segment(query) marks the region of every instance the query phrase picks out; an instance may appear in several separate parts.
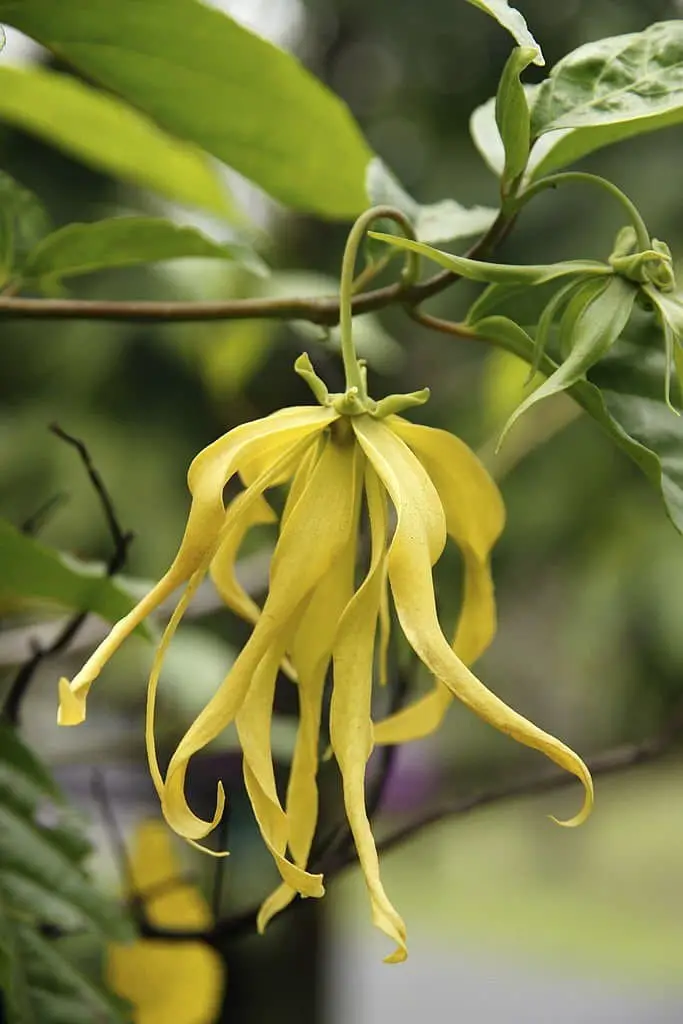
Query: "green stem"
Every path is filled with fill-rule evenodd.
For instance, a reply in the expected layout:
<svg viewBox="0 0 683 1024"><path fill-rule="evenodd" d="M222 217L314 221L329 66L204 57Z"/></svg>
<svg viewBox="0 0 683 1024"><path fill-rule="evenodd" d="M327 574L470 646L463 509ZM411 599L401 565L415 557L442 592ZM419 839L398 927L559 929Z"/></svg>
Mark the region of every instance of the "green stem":
<svg viewBox="0 0 683 1024"><path fill-rule="evenodd" d="M346 388L356 388L360 398L366 397L364 381L358 362L353 339L352 314L352 300L354 292L354 275L358 252L366 232L376 219L389 219L398 224L408 238L415 239L415 232L409 220L400 210L387 206L376 206L362 213L353 226L348 237L343 256L340 287L340 314L341 348L346 380ZM419 268L419 257L414 253L410 253L405 265L402 277L402 283L406 288L416 280Z"/></svg>
<svg viewBox="0 0 683 1024"><path fill-rule="evenodd" d="M592 184L606 191L621 204L627 213L636 233L638 246L641 251L651 248L650 236L644 221L636 207L632 202L618 187L608 180L597 175L584 172L564 172L540 179L520 194L516 200L516 209L519 209L537 194L546 189L566 184L577 183Z"/></svg>

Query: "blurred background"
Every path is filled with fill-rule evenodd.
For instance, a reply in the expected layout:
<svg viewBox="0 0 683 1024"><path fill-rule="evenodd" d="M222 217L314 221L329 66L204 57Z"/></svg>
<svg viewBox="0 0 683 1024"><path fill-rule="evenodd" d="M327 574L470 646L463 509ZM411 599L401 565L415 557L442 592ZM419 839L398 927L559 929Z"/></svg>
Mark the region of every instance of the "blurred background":
<svg viewBox="0 0 683 1024"><path fill-rule="evenodd" d="M384 858L385 885L408 923L410 959L400 968L381 965L386 946L373 930L362 880L354 868L332 883L324 902L302 904L261 938L239 934L224 945L229 977L222 1020L336 1024L451 1019L474 1021L673 1023L683 1019L683 763L673 757L598 783L596 812L577 832L556 829L546 817L575 807L577 790L511 802L433 828ZM486 455L508 503L508 526L495 554L500 632L477 669L492 690L585 755L657 732L683 694L683 544L645 480L592 422L547 402L513 452L491 459L491 440L518 399L523 374L507 359L424 330L394 309L360 327L374 395L431 386L423 421L452 430ZM142 581L160 576L175 550L187 511L185 467L200 448L239 422L311 398L290 367L305 346L335 391L342 377L334 347L309 329L263 322L190 325L4 323L0 354L0 514L19 524L56 493L68 497L40 533L45 542L88 558L108 558L110 543L98 506L74 452L46 431L52 421L85 440L116 504L121 522L137 534L125 573ZM300 58L348 102L374 147L416 198L496 205L496 183L469 140L468 117L493 93L511 43L505 33L476 9L456 0L226 0L218 5ZM133 640L106 670L84 728L61 734L54 723L57 672L78 662L43 667L24 708L25 731L93 822L102 883L115 888L119 865L90 789L92 770L103 772L120 828L126 835L144 815L158 813L144 763L142 718L149 649ZM263 237L262 251L274 274L264 282L241 270L198 263L106 273L76 281L73 295L115 298L212 298L266 294L333 292L346 228L292 215L231 174L231 185ZM438 736L400 750L377 828L385 830L442 797L544 770L540 760L455 707ZM115 182L19 132L0 124L0 165L41 197L56 224L131 211L169 211L156 199ZM159 710L166 751L222 678L246 632L209 598L180 631L169 658ZM602 151L583 164L614 180L639 205L652 233L683 255L682 130L670 129ZM533 201L499 255L508 262L541 262L563 257L606 257L620 223L618 211L590 191L566 190ZM683 17L680 0L519 0L550 66L583 41L644 29L652 21ZM197 799L212 795L216 772L233 781L234 806L221 912L235 914L266 896L277 879L245 806L233 737L218 743L193 778ZM445 623L456 615L458 563L446 558L437 579ZM477 290L462 284L428 307L443 316L461 316ZM264 584L265 532L251 544L245 571L256 589ZM274 744L284 765L294 738L285 692ZM13 62L45 59L40 50L14 33L2 59ZM214 864L180 850L194 878L209 891ZM337 792L330 781L329 822L341 821ZM6 636L3 672L15 655ZM211 227L183 210L180 219Z"/></svg>

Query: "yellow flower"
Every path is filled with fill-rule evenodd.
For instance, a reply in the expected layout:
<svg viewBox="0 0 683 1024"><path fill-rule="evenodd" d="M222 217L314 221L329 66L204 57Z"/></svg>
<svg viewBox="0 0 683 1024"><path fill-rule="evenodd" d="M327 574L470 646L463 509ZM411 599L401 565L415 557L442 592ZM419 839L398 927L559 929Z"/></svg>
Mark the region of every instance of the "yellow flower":
<svg viewBox="0 0 683 1024"><path fill-rule="evenodd" d="M130 944L112 944L107 951L106 973L111 990L132 1004L134 1024L212 1024L218 1017L224 986L224 965L217 951L201 941L167 941L160 939L140 939ZM142 823L137 829L131 862L132 882L143 903L147 920L156 927L174 929L207 929L212 923L210 910L198 889L180 879L180 872L171 847L169 832L163 822L151 820Z"/></svg>
<svg viewBox="0 0 683 1024"><path fill-rule="evenodd" d="M324 685L329 665L333 666L329 725L331 747L341 772L346 813L369 893L373 922L396 943L388 962L402 961L407 954L405 925L384 891L364 793L366 765L375 743L401 743L436 730L454 696L495 727L544 754L580 779L586 789L583 809L565 825L577 825L589 815L593 798L592 779L576 753L511 709L484 686L468 667L487 647L495 630L495 609L488 557L504 523L503 503L495 485L469 448L446 432L412 424L397 414L428 399L428 391L373 400L368 396L365 367L356 357L352 334L351 301L356 254L368 225L377 218L391 217L408 230L404 215L382 206L363 213L350 232L343 260L340 293L341 344L347 390L331 396L305 355L297 361L296 370L309 384L321 407L291 408L238 427L198 454L187 475L193 502L181 546L168 572L132 612L119 622L72 681L60 680L59 722L70 726L84 721L86 694L105 663L140 622L182 584L186 587L160 642L149 678L146 735L150 769L166 820L177 833L195 844L214 829L224 812L225 792L218 781L215 813L208 822L194 814L185 797L185 779L190 759L235 721L243 756L244 781L261 834L283 879L260 909L259 930L298 893L311 897L323 896L322 876L307 870L318 814L317 774ZM228 607L255 625L250 637L213 697L187 730L163 774L157 761L154 739L155 695L165 652L189 602L208 572ZM375 662L380 683L384 679L389 626L389 591L403 634L435 680L431 693L382 722L371 722L371 700ZM268 489L285 483L289 488L271 565L268 595L261 610L241 588L235 576L235 559L249 528L276 518L264 495ZM284 809L275 785L270 738L275 682L281 667L299 688L299 725ZM444 636L437 616L432 571L449 537L461 548L465 571L463 600L453 645ZM363 580L357 585L358 541L363 513L370 522L371 553ZM225 507L224 487L236 477L245 489ZM418 269L409 254L405 280Z"/></svg>
<svg viewBox="0 0 683 1024"><path fill-rule="evenodd" d="M61 679L59 722L72 725L84 720L86 694L103 665L136 626L182 583L186 588L159 646L149 683L147 737L150 766L166 820L178 834L195 843L208 835L223 815L225 794L219 781L215 815L204 821L189 808L184 791L189 760L235 721L242 750L245 782L259 828L283 879L261 909L259 929L298 893L315 897L323 895L322 877L306 870L318 814L317 775L323 687L330 663L333 677L329 727L331 746L342 776L345 807L369 893L374 923L397 945L387 961L401 961L406 955L406 928L382 886L376 849L365 808L364 777L373 743L402 742L435 730L454 696L497 729L542 752L581 780L585 788L584 808L567 825L577 824L589 814L593 785L587 769L575 752L510 708L486 688L468 668L490 642L496 625L488 555L503 526L503 505L496 486L468 447L445 431L414 425L393 411L424 400L424 395L398 396L375 403L353 386L341 395L329 396L304 356L296 365L324 404L320 407L290 408L236 428L197 455L188 474L192 505L181 548L166 575L127 617L119 622L71 683ZM209 571L227 606L254 623L253 632L223 682L182 738L163 775L157 763L153 734L155 696L164 653L191 597ZM388 588L404 636L436 681L429 695L392 717L372 725L371 696L377 652L386 649ZM288 483L289 490L271 566L269 590L262 610L240 588L233 569L240 544L250 526L275 517L264 495L269 488ZM300 722L284 809L276 791L270 742L275 677L283 663L298 685ZM432 572L449 536L460 548L466 570L463 603L453 645L445 638L437 617ZM370 523L371 554L363 580L356 586L358 540L364 511ZM225 508L224 488L236 476L245 487Z"/></svg>

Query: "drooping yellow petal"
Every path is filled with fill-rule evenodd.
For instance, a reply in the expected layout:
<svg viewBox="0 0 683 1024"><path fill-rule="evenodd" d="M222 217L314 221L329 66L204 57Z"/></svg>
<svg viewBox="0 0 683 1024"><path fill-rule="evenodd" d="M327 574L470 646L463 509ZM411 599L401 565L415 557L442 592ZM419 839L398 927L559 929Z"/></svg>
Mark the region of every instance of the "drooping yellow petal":
<svg viewBox="0 0 683 1024"><path fill-rule="evenodd" d="M436 489L444 509L448 534L462 550L464 568L464 580L461 610L452 645L459 658L468 666L475 662L491 642L496 630L496 615L493 582L490 569L490 553L504 526L505 512L501 495L495 483L477 457L462 441L445 431L413 424L397 416L388 417L387 424L411 449L423 465ZM453 698L451 690L436 679L434 688L418 701L375 725L375 741L380 744L402 743L428 735L439 727Z"/></svg>
<svg viewBox="0 0 683 1024"><path fill-rule="evenodd" d="M204 563L194 572L163 633L155 654L148 683L145 736L147 755L152 779L158 794L163 803L165 783L159 767L154 736L156 697L161 672L166 653L184 613L207 572L209 555ZM279 457L260 475L246 491L237 496L226 511L222 528L222 532L229 545L232 533L240 533L243 520L250 521L251 510L261 503L263 491L292 470L305 454L307 446L314 442L305 436L280 453ZM210 828L215 827L223 814L225 799L223 784L219 781L217 785L217 804ZM192 843L196 842L189 836L185 836ZM224 855L222 851L215 855Z"/></svg>
<svg viewBox="0 0 683 1024"><path fill-rule="evenodd" d="M262 498L259 502L255 503L249 513L241 516L239 528L230 532L220 544L211 562L210 569L210 576L222 600L229 609L249 623L254 624L260 615L260 607L244 589L237 579L235 573L235 566L240 547L248 531L254 526L275 521L276 517L266 500Z"/></svg>
<svg viewBox="0 0 683 1024"><path fill-rule="evenodd" d="M317 776L319 761L319 737L323 691L334 640L342 613L353 593L357 533L355 520L351 526L348 543L311 594L296 630L291 648L291 656L298 676L299 723L295 748L288 782L286 807L289 830L289 846L295 863L302 867L307 865L318 819L318 797ZM257 920L257 928L262 933L273 916L285 908L297 892L284 882L262 903ZM365 459L357 457L357 474L361 475Z"/></svg>
<svg viewBox="0 0 683 1024"><path fill-rule="evenodd" d="M378 667L378 681L381 686L385 686L388 681L388 666L389 648L391 633L391 618L388 576L385 563L385 569L381 592L379 614Z"/></svg>
<svg viewBox="0 0 683 1024"><path fill-rule="evenodd" d="M282 444L286 447L304 437L320 432L338 416L333 410L313 407L304 407L284 410L265 418L238 427L202 451L193 461L188 472L188 485L193 499L184 535L178 552L169 570L135 608L117 623L70 683L60 679L58 722L63 725L76 725L84 720L86 699L89 689L104 665L123 642L152 611L192 574L215 549L224 517L223 490L227 482L258 449L280 453Z"/></svg>
<svg viewBox="0 0 683 1024"><path fill-rule="evenodd" d="M364 581L347 606L341 619L333 653L334 679L330 718L331 744L342 775L345 809L370 897L373 922L396 943L396 949L386 958L386 962L400 962L406 958L406 929L403 921L387 897L380 878L378 857L365 805L365 779L366 765L372 749L371 700L375 641L383 581L387 526L386 501L375 473L369 468L365 476L372 535L372 552L370 568Z"/></svg>
<svg viewBox="0 0 683 1024"><path fill-rule="evenodd" d="M130 944L111 944L107 951L106 976L112 991L133 1004L133 1024L213 1024L219 1012L224 984L224 967L219 953L200 941L174 942L142 939ZM158 927L205 930L212 924L209 908L199 890L181 879L181 870L173 854L170 831L162 821L147 821L137 828L131 860L131 868L136 895L141 896L148 921Z"/></svg>
<svg viewBox="0 0 683 1024"><path fill-rule="evenodd" d="M243 755L243 766L246 788L259 829L284 881L294 890L308 896L319 897L324 894L321 875L313 875L286 859L285 854L288 838L288 822L280 803L276 788L271 747L271 725L275 684L279 665L284 655L287 637L285 636L272 646L257 668L246 698L236 717L237 728Z"/></svg>
<svg viewBox="0 0 683 1024"><path fill-rule="evenodd" d="M282 531L272 560L270 588L262 613L249 640L216 693L189 728L171 759L167 773L162 805L166 819L178 833L191 839L203 838L212 827L212 823L197 817L188 806L184 794L184 782L189 759L212 740L234 719L246 696L255 671L271 647L276 644L302 603L338 555L348 536L354 508L354 448L329 441L312 473L305 490ZM251 493L249 487L241 498Z"/></svg>
<svg viewBox="0 0 683 1024"><path fill-rule="evenodd" d="M368 417L357 417L353 424L360 443L388 491L397 512L398 522L389 550L389 576L397 614L403 631L414 650L433 675L444 682L455 696L484 720L523 744L538 750L581 780L585 790L584 806L578 815L563 824L578 825L589 815L593 800L593 788L590 774L584 763L571 749L518 714L487 689L456 655L441 632L436 611L431 567L438 556L442 538L439 522L444 517L438 495L424 468L406 445L387 426Z"/></svg>
<svg viewBox="0 0 683 1024"><path fill-rule="evenodd" d="M240 584L235 573L237 555L246 534L252 526L274 522L277 518L264 497L253 504L249 515L242 515L239 528L232 531L223 539L211 563L210 574L213 582L227 607L251 624L256 623L261 611L259 606ZM283 526L289 511L302 492L309 472L316 459L318 451L317 445L313 445L302 457L291 482L287 500L281 521ZM268 470L278 452L272 448L268 452L256 451L249 460L240 465L239 474L247 488L254 483L262 473ZM271 481L274 487L287 481L287 471Z"/></svg>

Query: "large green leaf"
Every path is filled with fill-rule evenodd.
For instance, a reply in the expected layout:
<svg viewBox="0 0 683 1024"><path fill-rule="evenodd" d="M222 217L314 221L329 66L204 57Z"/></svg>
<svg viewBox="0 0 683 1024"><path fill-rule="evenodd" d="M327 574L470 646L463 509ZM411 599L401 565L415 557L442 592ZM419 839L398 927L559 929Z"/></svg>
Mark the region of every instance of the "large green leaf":
<svg viewBox="0 0 683 1024"><path fill-rule="evenodd" d="M39 68L27 69L0 67L0 118L38 136L87 164L128 181L150 188L168 198L230 216L232 209L225 189L211 167L207 157L197 149L168 135L146 117L114 98L87 86L67 75Z"/></svg>
<svg viewBox="0 0 683 1024"><path fill-rule="evenodd" d="M371 151L344 103L317 80L295 58L248 31L222 13L193 0L76 0L56 5L53 0L0 0L0 18L42 43L59 56L149 114L167 130L206 149L288 205L332 217L351 218L365 206L364 175Z"/></svg>
<svg viewBox="0 0 683 1024"><path fill-rule="evenodd" d="M62 608L93 612L113 623L132 609L135 602L115 579L103 578L102 566L91 566L64 555L21 532L6 520L0 520L0 609L9 610L31 604L53 604Z"/></svg>
<svg viewBox="0 0 683 1024"><path fill-rule="evenodd" d="M644 345L622 338L600 362L590 370L588 378L573 385L568 392L636 464L661 494L670 518L679 531L683 533L683 417L677 416L667 405L665 399L666 360L661 346ZM532 364L534 352L534 341L521 327L505 317L492 316L477 322L476 329L479 334ZM546 355L541 362L541 370L549 377L557 368L557 364Z"/></svg>
<svg viewBox="0 0 683 1024"><path fill-rule="evenodd" d="M556 170L599 148L630 137L683 122L683 19L655 24L644 31L596 41L580 47L559 62L538 90L532 112L532 128L535 135L557 132L542 140L532 159L534 177Z"/></svg>
<svg viewBox="0 0 683 1024"><path fill-rule="evenodd" d="M467 0L473 5L484 11L492 17L513 36L519 46L532 48L535 52L534 63L541 65L545 63L540 47L529 30L526 21L520 12L515 8L510 7L507 0Z"/></svg>
<svg viewBox="0 0 683 1024"><path fill-rule="evenodd" d="M131 937L130 929L118 906L94 889L81 864L89 847L75 818L47 773L9 726L0 722L0 934L4 955L2 983L6 1024L87 1024L96 1020L106 1024L122 1021L121 1004L71 962L64 949L65 939L53 935L85 929L95 942L104 938L119 940Z"/></svg>
<svg viewBox="0 0 683 1024"><path fill-rule="evenodd" d="M445 199L433 204L420 204L407 193L398 180L379 158L375 158L367 165L366 188L369 201L373 205L387 205L397 208L409 218L420 241L432 243L441 243L484 233L496 218L498 211L490 207L476 206L468 208L451 199Z"/></svg>
<svg viewBox="0 0 683 1024"><path fill-rule="evenodd" d="M114 218L94 223L75 223L62 228L44 238L29 254L23 267L23 276L27 279L46 279L57 280L63 277L87 273L101 269L188 257L215 258L240 262L258 274L266 273L265 265L248 245L241 243L217 243L193 227L181 227L163 219L130 216Z"/></svg>

